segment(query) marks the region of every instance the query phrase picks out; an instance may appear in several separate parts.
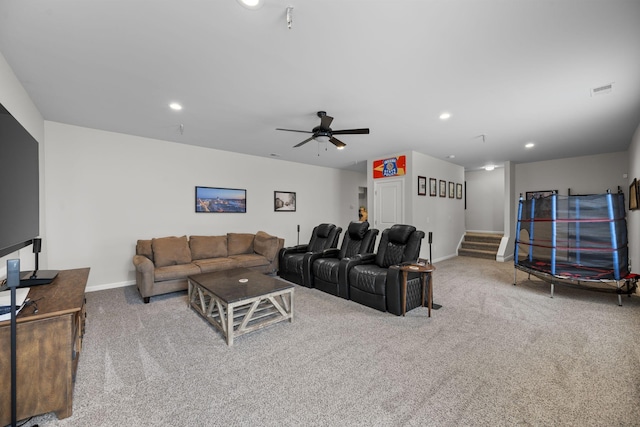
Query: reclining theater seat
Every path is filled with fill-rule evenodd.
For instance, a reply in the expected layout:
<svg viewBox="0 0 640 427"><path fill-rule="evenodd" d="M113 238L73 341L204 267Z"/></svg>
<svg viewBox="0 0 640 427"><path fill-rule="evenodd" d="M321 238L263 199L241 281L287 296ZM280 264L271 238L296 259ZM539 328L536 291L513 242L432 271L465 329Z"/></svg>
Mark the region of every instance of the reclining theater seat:
<svg viewBox="0 0 640 427"><path fill-rule="evenodd" d="M416 230L414 226L397 224L383 231L377 253L365 255L358 259L347 275L350 299L361 304L383 311L387 311L396 315L402 315L401 300L401 273L397 266L402 263L408 263L417 261L420 252L421 242L425 235L423 231ZM407 286L407 311L421 305L421 290L419 276L409 274Z"/></svg>
<svg viewBox="0 0 640 427"><path fill-rule="evenodd" d="M351 222L344 236L340 249L332 248L318 254L306 254L303 263L304 280L308 287L314 287L327 293L349 299L346 273L351 266L349 263L350 259L358 255L373 252L378 230L369 228L369 222Z"/></svg>
<svg viewBox="0 0 640 427"><path fill-rule="evenodd" d="M332 224L323 223L317 226L313 229L311 238L309 243L281 249L279 253L279 265L278 276L284 279L300 285L305 285L303 282L303 268L302 268L304 257L307 252L319 253L327 249L337 247L338 239L342 229Z"/></svg>

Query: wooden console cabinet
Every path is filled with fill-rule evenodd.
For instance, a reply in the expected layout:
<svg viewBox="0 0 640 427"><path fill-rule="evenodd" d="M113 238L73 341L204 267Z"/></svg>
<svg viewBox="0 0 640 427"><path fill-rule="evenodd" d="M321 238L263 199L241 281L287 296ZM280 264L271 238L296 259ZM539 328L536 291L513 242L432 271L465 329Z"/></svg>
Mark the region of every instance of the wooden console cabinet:
<svg viewBox="0 0 640 427"><path fill-rule="evenodd" d="M32 416L55 411L58 418L66 418L72 414L72 402L76 371L83 338L85 321L85 290L89 273L89 268L78 269L61 271L51 284L31 287L28 297L36 301L38 312L34 313L35 309L33 305L24 307L17 317L17 419L21 420ZM11 404L10 321L2 321L0 325L0 376L2 383L0 390L0 427L11 423Z"/></svg>

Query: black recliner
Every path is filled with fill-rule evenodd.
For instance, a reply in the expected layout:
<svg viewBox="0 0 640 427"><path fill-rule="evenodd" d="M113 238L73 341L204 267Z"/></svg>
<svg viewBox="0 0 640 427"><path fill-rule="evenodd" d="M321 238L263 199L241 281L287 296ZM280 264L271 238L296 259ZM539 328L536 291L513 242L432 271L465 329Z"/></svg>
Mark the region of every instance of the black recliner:
<svg viewBox="0 0 640 427"><path fill-rule="evenodd" d="M303 269L305 286L314 287L325 292L348 299L349 293L346 274L351 266L350 260L358 255L373 252L375 241L378 234L378 229L369 229L369 222L351 222L348 227L343 239L340 249L336 248L328 249L320 253L310 253L306 255L303 264Z"/></svg>
<svg viewBox="0 0 640 427"><path fill-rule="evenodd" d="M381 311L387 311L396 315L402 315L401 292L401 273L398 267L399 264L416 262L420 252L421 242L425 235L423 231L416 230L414 226L397 224L383 231L376 254L369 254L358 258L355 265L349 270L348 276L349 295L351 300ZM407 311L421 305L421 293L420 280L417 274L409 274L407 284Z"/></svg>
<svg viewBox="0 0 640 427"><path fill-rule="evenodd" d="M279 253L279 265L278 276L292 282L300 285L304 285L303 274L303 261L306 253L320 253L325 250L331 248L336 248L342 228L337 227L333 224L324 223L317 226L313 229L311 238L308 244L299 245L281 249Z"/></svg>

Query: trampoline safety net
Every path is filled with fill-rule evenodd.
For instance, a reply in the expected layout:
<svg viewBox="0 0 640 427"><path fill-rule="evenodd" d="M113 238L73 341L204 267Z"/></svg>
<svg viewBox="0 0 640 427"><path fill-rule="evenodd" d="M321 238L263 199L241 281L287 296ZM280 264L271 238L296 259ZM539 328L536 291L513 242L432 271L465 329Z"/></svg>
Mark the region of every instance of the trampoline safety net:
<svg viewBox="0 0 640 427"><path fill-rule="evenodd" d="M514 258L515 266L538 271L543 273L580 280L620 280L629 274L628 265L628 248L624 193L613 194L612 193L582 196L562 196L555 194L546 197L524 200L521 196L519 204Z"/></svg>

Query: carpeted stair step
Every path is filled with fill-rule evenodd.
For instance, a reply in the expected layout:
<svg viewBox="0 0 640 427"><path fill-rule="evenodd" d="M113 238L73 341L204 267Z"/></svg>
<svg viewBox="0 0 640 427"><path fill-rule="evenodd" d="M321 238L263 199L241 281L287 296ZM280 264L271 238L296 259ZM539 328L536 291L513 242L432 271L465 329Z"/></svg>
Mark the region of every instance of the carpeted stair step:
<svg viewBox="0 0 640 427"><path fill-rule="evenodd" d="M490 251L475 249L467 249L461 248L457 251L459 256L464 256L478 258L491 259L496 260L496 251Z"/></svg>
<svg viewBox="0 0 640 427"><path fill-rule="evenodd" d="M462 249L474 249L486 251L493 251L495 254L499 248L499 243L476 242L472 241L470 242L465 240L461 244Z"/></svg>
<svg viewBox="0 0 640 427"><path fill-rule="evenodd" d="M461 246L458 251L458 256L463 256L488 259L496 259L496 255L503 236L499 234L467 232Z"/></svg>
<svg viewBox="0 0 640 427"><path fill-rule="evenodd" d="M501 240L503 236L499 234L482 233L466 232L464 241L469 242L478 242L500 244Z"/></svg>

